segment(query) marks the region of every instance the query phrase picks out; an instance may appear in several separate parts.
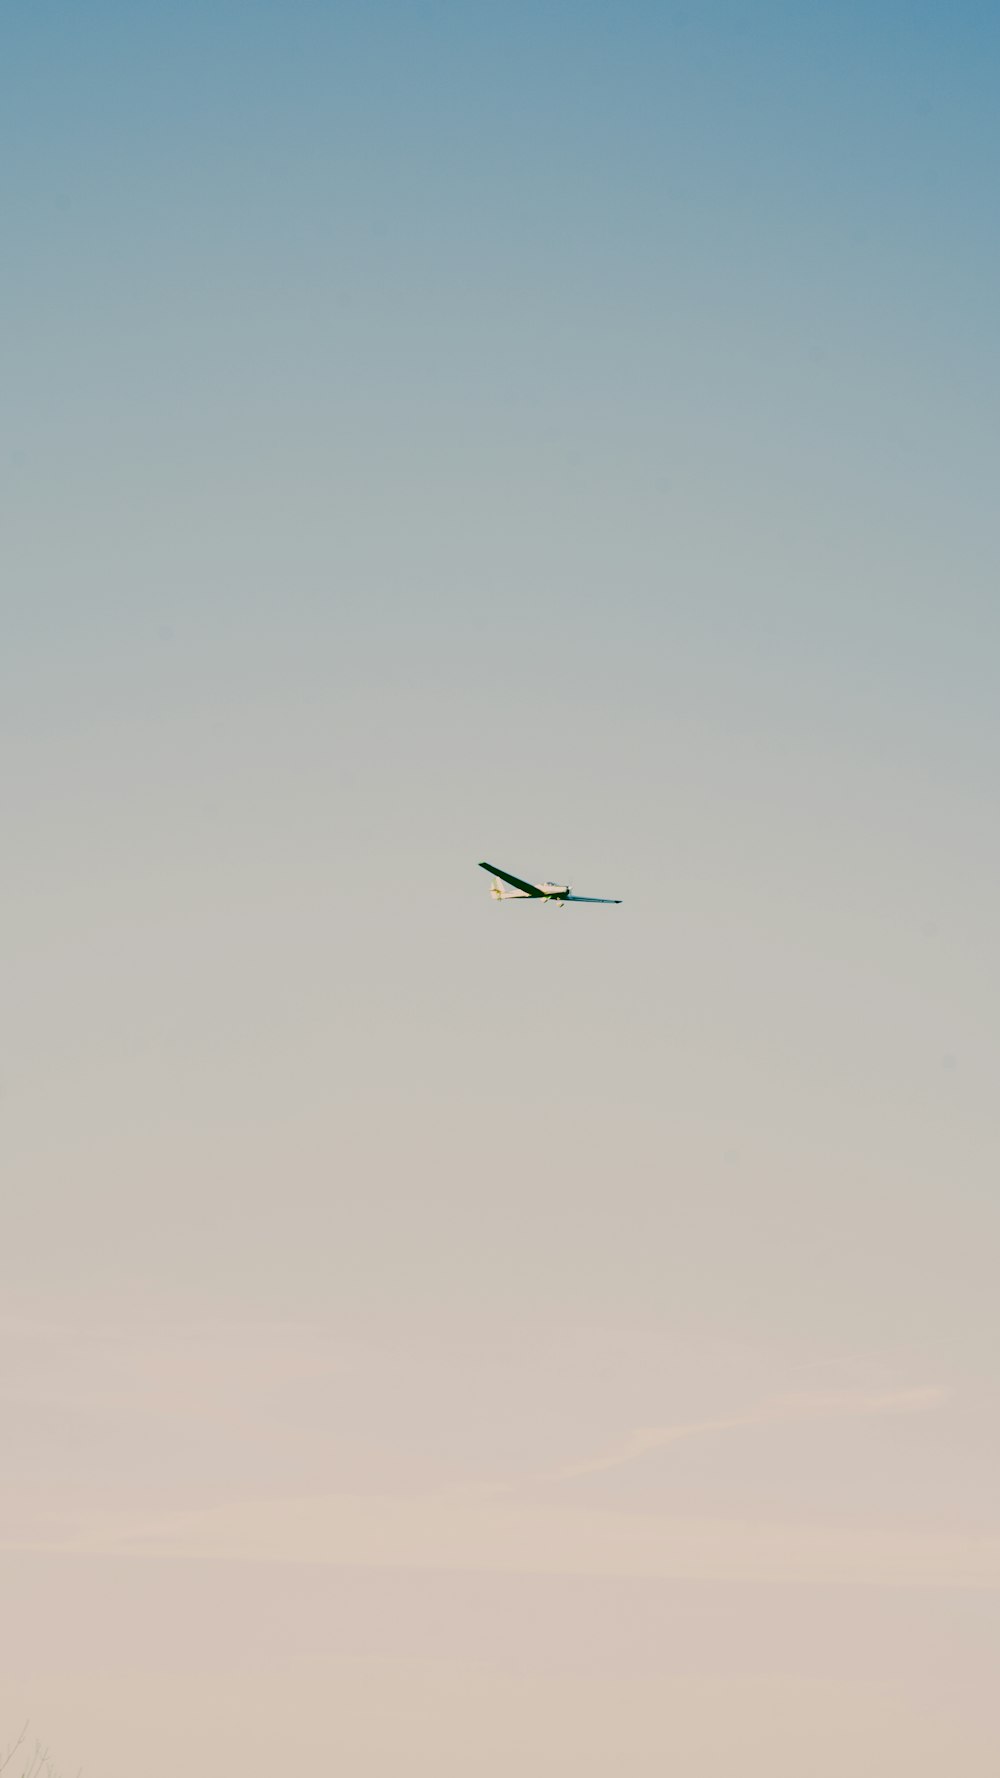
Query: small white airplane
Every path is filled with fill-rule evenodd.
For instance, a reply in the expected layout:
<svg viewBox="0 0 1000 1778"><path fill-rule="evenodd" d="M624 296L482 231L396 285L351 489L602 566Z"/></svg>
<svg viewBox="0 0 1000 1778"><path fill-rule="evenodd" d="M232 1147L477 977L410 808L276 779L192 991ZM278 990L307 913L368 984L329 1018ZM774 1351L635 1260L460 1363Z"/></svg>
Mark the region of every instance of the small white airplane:
<svg viewBox="0 0 1000 1778"><path fill-rule="evenodd" d="M572 894L568 885L559 885L548 882L536 885L518 878L485 861L481 861L479 867L491 873L494 877L491 892L494 899L537 899L560 906L567 902L579 902L598 903L605 905L621 905L620 898L596 898ZM501 885L501 881L511 886L505 889Z"/></svg>

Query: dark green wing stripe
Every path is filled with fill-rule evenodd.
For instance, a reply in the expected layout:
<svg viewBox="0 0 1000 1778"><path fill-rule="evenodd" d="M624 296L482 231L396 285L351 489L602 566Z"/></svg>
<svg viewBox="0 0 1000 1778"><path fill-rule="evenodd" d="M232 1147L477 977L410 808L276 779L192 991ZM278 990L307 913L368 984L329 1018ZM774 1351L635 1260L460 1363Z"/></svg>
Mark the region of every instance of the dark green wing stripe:
<svg viewBox="0 0 1000 1778"><path fill-rule="evenodd" d="M512 875L485 861L480 861L480 867L514 887L519 889L531 896L540 897L541 893L538 887Z"/></svg>

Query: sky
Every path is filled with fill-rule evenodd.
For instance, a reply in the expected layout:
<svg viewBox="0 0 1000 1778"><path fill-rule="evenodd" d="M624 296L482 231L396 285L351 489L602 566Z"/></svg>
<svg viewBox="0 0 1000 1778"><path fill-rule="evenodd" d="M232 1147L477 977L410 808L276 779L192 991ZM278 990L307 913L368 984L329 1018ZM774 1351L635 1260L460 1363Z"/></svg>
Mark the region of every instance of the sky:
<svg viewBox="0 0 1000 1778"><path fill-rule="evenodd" d="M998 14L985 4L481 3L13 3L0 26L2 677L5 959L0 1046L0 1751L27 1719L64 1769L97 1778L348 1770L356 1778L685 1773L685 1778L994 1777L1000 1744L993 1685L1000 1618L996 1038L1000 605L997 598ZM553 909L491 903L479 858L623 905Z"/></svg>

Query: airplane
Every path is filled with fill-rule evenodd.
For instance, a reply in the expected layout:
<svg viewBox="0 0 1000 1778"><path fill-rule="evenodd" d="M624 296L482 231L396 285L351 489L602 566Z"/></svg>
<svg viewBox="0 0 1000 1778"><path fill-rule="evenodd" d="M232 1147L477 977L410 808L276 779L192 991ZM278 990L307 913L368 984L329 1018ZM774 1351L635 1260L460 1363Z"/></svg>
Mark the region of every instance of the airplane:
<svg viewBox="0 0 1000 1778"><path fill-rule="evenodd" d="M485 861L480 861L479 867L491 873L494 879L491 889L493 899L535 899L561 906L567 902L585 902L606 905L621 905L620 898L596 898L572 894L568 885L558 885L548 882L536 885L518 878ZM501 881L512 886L506 889L501 887Z"/></svg>

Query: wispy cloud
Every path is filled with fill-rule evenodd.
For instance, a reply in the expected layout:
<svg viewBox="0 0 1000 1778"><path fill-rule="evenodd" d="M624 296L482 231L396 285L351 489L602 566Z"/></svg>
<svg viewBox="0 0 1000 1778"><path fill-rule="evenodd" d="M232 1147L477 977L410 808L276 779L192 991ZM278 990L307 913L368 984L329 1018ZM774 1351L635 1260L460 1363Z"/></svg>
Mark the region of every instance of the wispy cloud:
<svg viewBox="0 0 1000 1778"><path fill-rule="evenodd" d="M561 1467L547 1475L548 1480L564 1480L621 1467L637 1460L652 1451L712 1434L801 1421L919 1413L939 1407L947 1392L936 1385L875 1392L851 1391L827 1392L804 1392L775 1398L745 1413L633 1430L621 1443L600 1454Z"/></svg>
<svg viewBox="0 0 1000 1778"><path fill-rule="evenodd" d="M1000 1590L1000 1538L993 1529L972 1536L962 1527L875 1521L867 1523L785 1522L780 1515L754 1519L625 1512L558 1503L506 1499L329 1495L322 1497L234 1502L189 1513L97 1520L72 1537L40 1539L28 1547L165 1560L204 1560L401 1570L551 1575L605 1575L735 1582L942 1587Z"/></svg>

